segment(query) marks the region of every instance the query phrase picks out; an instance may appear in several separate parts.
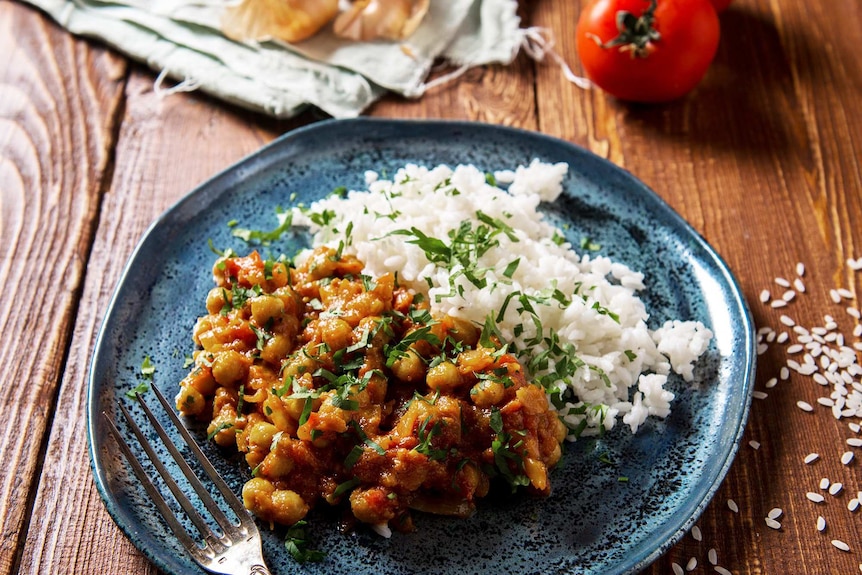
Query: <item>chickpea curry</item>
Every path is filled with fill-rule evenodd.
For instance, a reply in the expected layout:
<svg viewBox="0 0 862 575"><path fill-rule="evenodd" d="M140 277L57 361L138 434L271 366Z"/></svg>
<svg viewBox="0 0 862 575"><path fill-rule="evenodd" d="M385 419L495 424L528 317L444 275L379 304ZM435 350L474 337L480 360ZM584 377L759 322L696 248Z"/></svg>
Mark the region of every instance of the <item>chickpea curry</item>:
<svg viewBox="0 0 862 575"><path fill-rule="evenodd" d="M400 285L392 274L374 278L364 275L362 262L330 248L317 248L305 262L294 269L283 262L263 260L256 251L245 257L222 256L213 267L215 285L206 298L207 315L199 318L192 334L197 345L194 368L182 381L175 405L181 413L208 421L208 433L220 446L238 449L251 469L251 479L243 486L244 505L265 522L295 525L317 504L344 505L360 522L406 531L412 530L411 510L462 517L470 515L495 479L543 496L550 492L548 470L558 462L566 429L539 386L528 382L522 367L490 326L481 327L450 317L433 317L422 295Z"/></svg>

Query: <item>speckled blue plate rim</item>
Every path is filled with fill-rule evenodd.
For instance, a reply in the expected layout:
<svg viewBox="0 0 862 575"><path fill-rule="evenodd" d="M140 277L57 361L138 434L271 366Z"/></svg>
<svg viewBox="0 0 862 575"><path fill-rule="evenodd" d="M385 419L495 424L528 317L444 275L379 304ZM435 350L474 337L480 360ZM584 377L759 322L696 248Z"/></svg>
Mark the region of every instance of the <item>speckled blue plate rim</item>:
<svg viewBox="0 0 862 575"><path fill-rule="evenodd" d="M350 125L372 131L380 128L406 130L423 130L427 128L445 128L469 130L488 130L526 138L569 149L574 153L590 156L591 160L614 170L628 181L628 185L639 190L651 204L652 209L657 210L675 226L686 231L719 272L735 307L729 311L740 323L738 327L742 354L737 361L745 367L743 381L738 384L743 396L737 408L739 423L731 440L723 443L722 462L706 480L710 485L697 501L691 501L687 508L692 510L683 514L687 518L667 527L667 533L654 538L665 541L651 550L646 549L628 558L627 564L603 573L610 575L631 575L647 567L684 535L697 520L720 486L734 459L748 418L756 366L754 326L750 311L739 284L722 258L705 239L657 194L627 171L577 145L536 132L514 128L466 121L398 120L360 118L349 120L329 120L313 124L287 133L199 185L165 211L145 231L129 259L117 283L98 333L88 374L87 397L87 434L90 463L97 489L110 515L135 546L162 571L177 575L173 564L148 545L150 535L121 520L97 453L94 438L97 431L97 420L101 415L98 399L93 393L101 361L100 354L121 293L131 269L150 241L157 241L152 236L173 214L203 190L221 185L224 180L236 180L238 170L247 169L251 176L259 163L265 169L268 152L313 134Z"/></svg>

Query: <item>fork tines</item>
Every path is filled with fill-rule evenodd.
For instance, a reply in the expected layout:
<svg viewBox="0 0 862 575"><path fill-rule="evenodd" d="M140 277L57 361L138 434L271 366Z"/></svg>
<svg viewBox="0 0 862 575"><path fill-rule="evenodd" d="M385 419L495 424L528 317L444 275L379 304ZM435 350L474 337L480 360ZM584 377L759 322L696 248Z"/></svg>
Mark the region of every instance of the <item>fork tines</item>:
<svg viewBox="0 0 862 575"><path fill-rule="evenodd" d="M259 533L252 517L215 469L172 409L168 401L156 387L152 386L155 395L200 466L220 492L224 500L239 520L235 524L217 504L168 435L140 394L136 394L136 398L148 420L204 506L218 525L221 535L213 531L168 471L122 401L118 404L128 426L177 502L200 533L201 539L195 540L181 524L162 494L150 478L118 428L105 411L102 416L132 469L172 531L197 562L206 569L220 573L267 573L261 558Z"/></svg>

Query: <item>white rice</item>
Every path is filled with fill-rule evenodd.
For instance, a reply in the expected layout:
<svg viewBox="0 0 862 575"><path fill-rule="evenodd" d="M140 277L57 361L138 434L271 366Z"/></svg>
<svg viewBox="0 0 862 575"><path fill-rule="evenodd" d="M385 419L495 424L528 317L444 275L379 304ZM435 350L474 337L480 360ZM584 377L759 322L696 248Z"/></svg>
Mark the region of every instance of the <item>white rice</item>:
<svg viewBox="0 0 862 575"><path fill-rule="evenodd" d="M707 349L713 333L698 321L669 321L653 332L647 326L648 313L636 292L645 289L644 274L600 255L575 252L570 244L558 241L563 236L538 212L539 201L553 201L561 193L567 165L534 162L529 166L495 174L499 181L511 181L508 192L487 183L485 174L472 166L426 168L408 164L388 180L373 173L366 174L367 191L351 191L344 197L331 196L294 213L294 223L308 226L315 235L313 245L341 246L344 254L354 255L366 265L365 273L374 277L396 272L399 282L425 294L436 314L447 314L483 325L490 314L504 340L511 343L525 366L543 350L529 341L556 336L569 353L557 355L529 374L535 379L541 379L549 393L561 393L566 398L559 412L570 429L589 435L612 429L620 418L634 432L650 417L667 418L674 394L664 388L671 370L691 382L694 363ZM487 285L477 288L462 265L436 265L415 241L414 229L450 245L450 232L456 233L462 222L471 222L474 230L480 225L479 214L510 226L517 241L500 232L493 238L498 244L489 248L476 263ZM584 364L561 378L553 379L567 356L571 362L571 350ZM313 223L308 214L335 214L324 227ZM532 299L533 314L519 303L521 294ZM562 296L563 304L548 295Z"/></svg>

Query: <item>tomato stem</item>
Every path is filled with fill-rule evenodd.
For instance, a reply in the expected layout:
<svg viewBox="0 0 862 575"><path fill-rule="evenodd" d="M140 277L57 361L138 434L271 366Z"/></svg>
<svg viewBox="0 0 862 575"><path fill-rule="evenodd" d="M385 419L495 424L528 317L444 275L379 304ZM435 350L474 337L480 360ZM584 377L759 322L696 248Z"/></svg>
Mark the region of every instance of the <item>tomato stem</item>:
<svg viewBox="0 0 862 575"><path fill-rule="evenodd" d="M598 36L589 35L601 47L606 49L619 46L621 51L630 51L632 58L638 57L643 58L649 56L649 44L660 41L662 35L654 28L655 12L657 5L657 0L649 0L650 4L638 17L626 10L619 10L616 15L616 23L620 34L607 42L602 42Z"/></svg>

